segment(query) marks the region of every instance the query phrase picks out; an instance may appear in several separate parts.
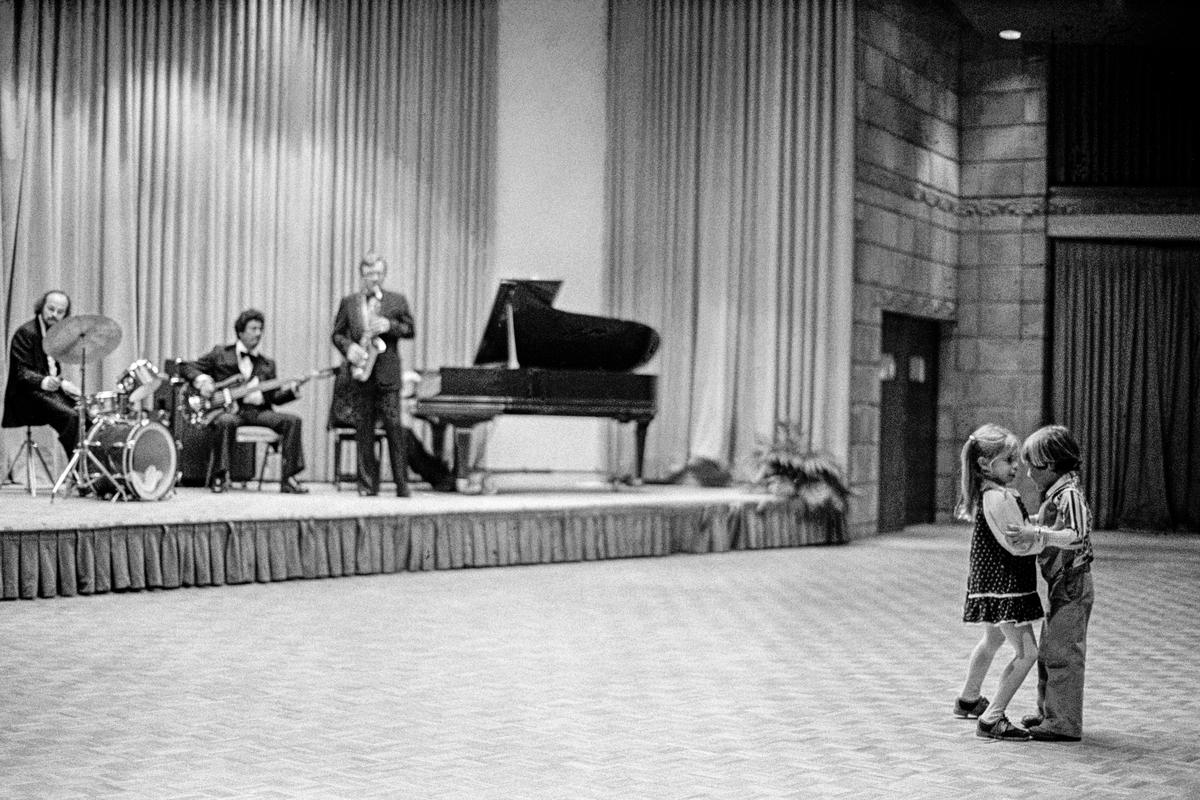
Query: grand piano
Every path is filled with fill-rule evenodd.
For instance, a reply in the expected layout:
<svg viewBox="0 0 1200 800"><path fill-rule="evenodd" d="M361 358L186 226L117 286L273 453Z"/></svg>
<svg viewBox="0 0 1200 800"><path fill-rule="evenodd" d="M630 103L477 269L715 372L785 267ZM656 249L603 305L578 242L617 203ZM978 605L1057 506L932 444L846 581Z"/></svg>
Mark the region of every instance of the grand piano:
<svg viewBox="0 0 1200 800"><path fill-rule="evenodd" d="M440 450L447 425L454 430L454 472L460 490L469 491L475 487L471 474L470 447L473 428L502 414L601 417L636 423L636 483L641 481L647 428L657 409L655 376L631 372L652 358L660 342L656 330L638 322L566 312L552 308L562 281L505 279L500 284L472 367L446 367L424 374L418 387L413 415L426 420L433 426L435 451Z"/></svg>

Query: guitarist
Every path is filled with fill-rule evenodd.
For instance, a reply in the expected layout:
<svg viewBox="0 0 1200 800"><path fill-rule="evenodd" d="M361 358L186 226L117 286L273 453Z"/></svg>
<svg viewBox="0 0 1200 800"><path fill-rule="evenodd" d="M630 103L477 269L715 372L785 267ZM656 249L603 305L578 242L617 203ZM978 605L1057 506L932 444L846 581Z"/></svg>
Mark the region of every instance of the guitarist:
<svg viewBox="0 0 1200 800"><path fill-rule="evenodd" d="M374 450L375 420L381 420L387 437L390 460L397 496L408 497L407 466L401 410L402 368L398 345L400 340L414 337L414 324L407 300L402 294L384 290L382 286L387 274L387 262L380 256L371 252L362 258L359 267L361 290L342 298L335 318L332 336L332 342L345 357L354 379L349 382L356 428L359 495L372 496L379 494L380 466Z"/></svg>
<svg viewBox="0 0 1200 800"><path fill-rule="evenodd" d="M279 434L282 469L281 492L304 495L309 490L294 477L305 468L301 438L302 420L296 415L275 411L272 406L296 400L298 383L291 382L273 391L251 393L241 398L237 405L221 412L209 426L209 442L213 456L208 481L212 492L221 493L228 487L231 455L236 441L236 429L242 425L257 425L267 427ZM263 355L259 347L264 329L264 314L256 309L247 309L238 316L234 325L237 341L226 345L218 345L197 360L182 365L182 375L206 399L221 399L216 384L225 385L236 376L238 385L256 378L260 383L276 378L276 361Z"/></svg>

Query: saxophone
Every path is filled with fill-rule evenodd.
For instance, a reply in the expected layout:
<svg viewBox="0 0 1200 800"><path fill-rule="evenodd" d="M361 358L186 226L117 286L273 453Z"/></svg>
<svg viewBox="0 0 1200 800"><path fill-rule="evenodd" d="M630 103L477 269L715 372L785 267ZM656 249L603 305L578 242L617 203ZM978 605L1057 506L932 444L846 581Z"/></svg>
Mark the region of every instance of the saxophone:
<svg viewBox="0 0 1200 800"><path fill-rule="evenodd" d="M351 375L354 380L361 382L367 381L370 377L378 355L386 350L386 343L378 336L372 336L370 331L372 323L379 318L380 298L374 294L364 298L360 308L364 332L358 343L366 353L365 359L359 364L351 366Z"/></svg>

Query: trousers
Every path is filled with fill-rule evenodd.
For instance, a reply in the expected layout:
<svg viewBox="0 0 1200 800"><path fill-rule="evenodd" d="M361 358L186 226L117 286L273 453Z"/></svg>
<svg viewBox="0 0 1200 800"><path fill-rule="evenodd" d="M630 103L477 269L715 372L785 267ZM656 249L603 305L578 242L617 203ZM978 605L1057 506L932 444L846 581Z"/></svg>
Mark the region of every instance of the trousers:
<svg viewBox="0 0 1200 800"><path fill-rule="evenodd" d="M1043 623L1038 662L1038 713L1044 718L1038 729L1074 737L1082 736L1083 704L1087 630L1094 599L1094 589L1089 565L1077 568L1068 568L1053 576L1047 576L1050 608Z"/></svg>

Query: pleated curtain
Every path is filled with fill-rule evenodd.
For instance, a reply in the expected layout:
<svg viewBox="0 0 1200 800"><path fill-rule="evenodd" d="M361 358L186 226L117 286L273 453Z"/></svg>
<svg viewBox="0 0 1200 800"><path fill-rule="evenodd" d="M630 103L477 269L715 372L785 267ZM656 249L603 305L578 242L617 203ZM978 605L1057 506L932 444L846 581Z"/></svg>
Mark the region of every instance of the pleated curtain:
<svg viewBox="0 0 1200 800"><path fill-rule="evenodd" d="M1052 357L1049 375L1052 418L1073 430L1083 450L1082 479L1097 528L1200 531L1200 346L1200 243L1056 240L1053 248Z"/></svg>
<svg viewBox="0 0 1200 800"><path fill-rule="evenodd" d="M136 359L194 358L217 343L233 341L233 319L245 307L259 307L267 316L264 349L288 376L337 362L328 335L339 296L356 286L358 257L371 249L390 260L389 286L410 296L418 335L403 355L410 366L468 363L477 332L459 321L483 316L494 185L496 14L491 0L79 0L72 2L0 0L0 254L5 348L14 329L32 317L33 301L52 286L70 293L75 313L102 313L120 323L124 337L114 353L89 365L87 390L112 389L119 374ZM328 477L328 439L323 427L331 392L327 382L306 385L301 401L286 407L304 418L309 478ZM10 453L17 435L5 434Z"/></svg>
<svg viewBox="0 0 1200 800"><path fill-rule="evenodd" d="M853 253L854 9L851 0L612 0L610 11L608 202L609 291L612 306L621 314L658 327L664 344L650 368L660 374L660 414L650 429L647 474L661 476L691 458L704 456L748 475L755 445L770 438L779 420L801 427L814 449L827 451L845 466L848 452Z"/></svg>

